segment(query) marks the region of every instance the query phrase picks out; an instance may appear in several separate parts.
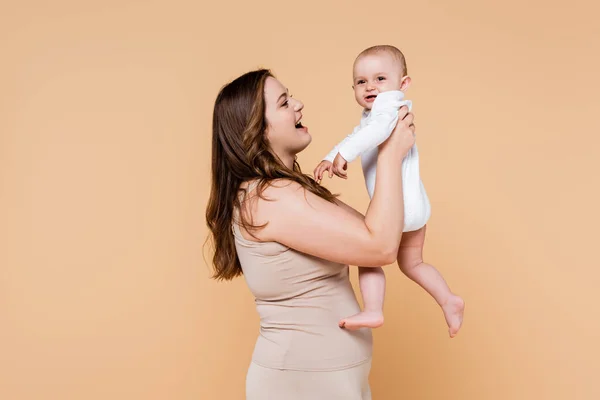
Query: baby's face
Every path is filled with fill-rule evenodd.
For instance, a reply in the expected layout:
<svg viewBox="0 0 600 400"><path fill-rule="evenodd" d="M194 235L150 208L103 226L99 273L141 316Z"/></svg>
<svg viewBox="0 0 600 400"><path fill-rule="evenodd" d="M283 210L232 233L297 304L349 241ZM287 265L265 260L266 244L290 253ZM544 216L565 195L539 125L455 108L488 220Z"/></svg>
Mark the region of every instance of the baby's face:
<svg viewBox="0 0 600 400"><path fill-rule="evenodd" d="M364 108L370 110L378 93L394 90L401 90L402 78L402 66L394 57L386 53L362 56L355 64L353 74L353 85L356 101Z"/></svg>

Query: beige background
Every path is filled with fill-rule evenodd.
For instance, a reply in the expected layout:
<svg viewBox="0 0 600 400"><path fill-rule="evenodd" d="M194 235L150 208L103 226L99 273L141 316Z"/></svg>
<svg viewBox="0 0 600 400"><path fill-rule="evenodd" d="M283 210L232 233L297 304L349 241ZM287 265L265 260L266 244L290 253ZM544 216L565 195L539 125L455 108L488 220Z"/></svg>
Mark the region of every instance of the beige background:
<svg viewBox="0 0 600 400"><path fill-rule="evenodd" d="M208 279L209 271L202 254L209 183L211 105L222 83L258 66L270 67L305 105L305 120L314 142L299 158L306 172L357 123L360 114L351 92L351 64L357 52L372 44L391 43L405 51L413 84L408 95L415 103L423 177L434 207L425 255L467 301L465 325L458 338L449 341L441 312L426 294L389 266L385 326L375 332L376 345L371 380L375 399L600 399L597 375L600 365L598 287L600 281L598 249L600 144L597 112L600 62L598 8L591 2L505 1L333 2L310 0L299 2L218 2L113 0L101 2L3 2L0 14L0 399L75 399L243 399L244 377L258 329L253 300L242 279L220 284ZM350 180L324 182L362 212L368 203L358 162L350 165Z"/></svg>

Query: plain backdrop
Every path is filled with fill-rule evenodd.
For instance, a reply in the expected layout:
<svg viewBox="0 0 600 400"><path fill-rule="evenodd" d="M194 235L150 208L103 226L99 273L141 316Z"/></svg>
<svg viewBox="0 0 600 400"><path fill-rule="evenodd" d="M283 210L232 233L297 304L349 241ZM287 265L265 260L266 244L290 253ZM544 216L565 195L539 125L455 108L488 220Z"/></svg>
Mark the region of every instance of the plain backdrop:
<svg viewBox="0 0 600 400"><path fill-rule="evenodd" d="M320 159L359 122L360 112L351 89L351 63L361 50L375 44L394 44L405 53L413 83L406 96L414 101L422 177L433 205L424 257L442 272L453 289L467 300L464 327L457 338L449 340L441 311L424 291L404 277L395 265L387 266L386 324L375 332L374 362L370 379L375 399L517 400L600 399L597 375L600 365L598 287L600 280L598 250L600 149L598 111L600 56L599 8L593 1L423 1L415 2L251 1L22 1L4 2L0 7L0 396L4 400L148 400L243 400L245 374L259 329L253 299L242 278L222 284L209 279L209 248L202 250L207 233L204 215L209 193L212 107L219 88L240 74L259 67L271 68L293 95L305 102L304 121L313 137L312 145L298 157L304 171L310 174ZM323 183L363 213L369 203L358 161L350 165L348 181L325 179Z"/></svg>

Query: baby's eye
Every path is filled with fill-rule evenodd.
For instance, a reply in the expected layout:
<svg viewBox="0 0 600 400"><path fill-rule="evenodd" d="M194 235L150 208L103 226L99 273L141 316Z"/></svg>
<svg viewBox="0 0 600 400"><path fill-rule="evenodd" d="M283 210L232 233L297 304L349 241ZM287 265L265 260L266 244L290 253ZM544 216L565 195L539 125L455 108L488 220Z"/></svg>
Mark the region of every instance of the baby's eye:
<svg viewBox="0 0 600 400"><path fill-rule="evenodd" d="M357 83L358 85L363 84L366 82L364 80L361 80L357 81Z"/></svg>
<svg viewBox="0 0 600 400"><path fill-rule="evenodd" d="M379 81L385 80L385 77L381 76L377 78Z"/></svg>

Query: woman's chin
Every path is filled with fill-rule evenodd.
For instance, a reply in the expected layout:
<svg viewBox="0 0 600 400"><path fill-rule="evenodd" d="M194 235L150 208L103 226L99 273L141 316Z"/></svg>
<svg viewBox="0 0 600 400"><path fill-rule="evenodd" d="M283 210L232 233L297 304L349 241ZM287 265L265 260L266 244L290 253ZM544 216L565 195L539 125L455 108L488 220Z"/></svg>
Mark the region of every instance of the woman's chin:
<svg viewBox="0 0 600 400"><path fill-rule="evenodd" d="M299 153L304 150L309 146L312 141L312 137L310 134L306 133L304 133L302 139L302 140L298 145L296 149L296 153Z"/></svg>
<svg viewBox="0 0 600 400"><path fill-rule="evenodd" d="M307 127L304 127L300 128L296 128L296 132L301 139L303 140L307 138L309 138L310 141L311 139L311 135L309 132Z"/></svg>

